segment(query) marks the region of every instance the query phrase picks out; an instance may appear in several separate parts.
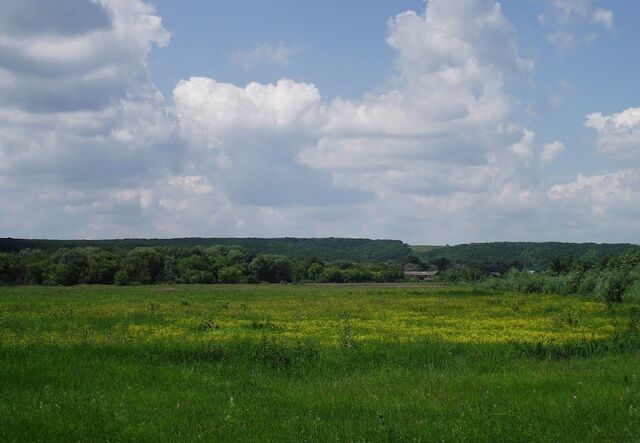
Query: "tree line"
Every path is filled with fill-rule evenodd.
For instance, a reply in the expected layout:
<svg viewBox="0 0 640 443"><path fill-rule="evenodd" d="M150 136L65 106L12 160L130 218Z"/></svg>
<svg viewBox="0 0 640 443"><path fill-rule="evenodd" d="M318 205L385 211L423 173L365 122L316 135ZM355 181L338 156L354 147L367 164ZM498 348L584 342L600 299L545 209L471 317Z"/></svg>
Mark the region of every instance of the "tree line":
<svg viewBox="0 0 640 443"><path fill-rule="evenodd" d="M442 275L443 282L459 283L464 282L477 284L479 288L496 292L510 292L567 295L579 295L583 297L614 303L625 301L640 301L640 247L634 247L619 255L595 258L589 257L577 258L567 255L556 256L547 258L546 268L540 272L523 269L513 268L498 278L488 278L482 270L474 266L458 264L451 265Z"/></svg>
<svg viewBox="0 0 640 443"><path fill-rule="evenodd" d="M574 260L593 261L609 256L617 256L635 247L631 244L606 244L584 243L546 242L493 242L491 243L475 243L450 246L425 248L415 247L414 252L421 261L433 263L438 261L442 271L450 264L460 264L479 268L484 272L498 272L503 273L512 268L528 270L543 271L547 268L551 257L568 257Z"/></svg>
<svg viewBox="0 0 640 443"><path fill-rule="evenodd" d="M398 240L379 240L347 238L194 238L152 239L120 239L98 240L59 240L0 238L0 252L18 252L25 249L53 250L63 248L86 247L95 247L109 249L132 249L138 247L155 247L184 248L222 246L239 246L259 254L283 255L293 260L314 257L325 261L346 260L357 262L376 262L397 261L413 253L408 245Z"/></svg>
<svg viewBox="0 0 640 443"><path fill-rule="evenodd" d="M366 262L362 263L346 260L329 261L317 258L291 259L283 255L259 254L240 246L220 246L184 248L164 247L105 248L91 246L51 249L24 249L12 252L0 252L0 284L37 284L46 285L111 284L124 285L170 283L197 283L208 284L307 282L349 283L368 282L395 282L403 279L402 265L392 262Z"/></svg>

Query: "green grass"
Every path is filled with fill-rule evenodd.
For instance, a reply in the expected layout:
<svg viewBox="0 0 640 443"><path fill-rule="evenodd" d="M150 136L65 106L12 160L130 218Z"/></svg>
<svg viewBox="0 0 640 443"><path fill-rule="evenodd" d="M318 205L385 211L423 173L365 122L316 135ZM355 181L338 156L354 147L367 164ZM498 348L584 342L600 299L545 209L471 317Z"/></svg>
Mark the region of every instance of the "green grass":
<svg viewBox="0 0 640 443"><path fill-rule="evenodd" d="M613 307L569 297L482 294L469 289L398 285L312 285L306 286L212 286L138 287L0 287L0 441L573 441L638 441L640 437L640 362L633 320L638 308L624 304Z"/></svg>

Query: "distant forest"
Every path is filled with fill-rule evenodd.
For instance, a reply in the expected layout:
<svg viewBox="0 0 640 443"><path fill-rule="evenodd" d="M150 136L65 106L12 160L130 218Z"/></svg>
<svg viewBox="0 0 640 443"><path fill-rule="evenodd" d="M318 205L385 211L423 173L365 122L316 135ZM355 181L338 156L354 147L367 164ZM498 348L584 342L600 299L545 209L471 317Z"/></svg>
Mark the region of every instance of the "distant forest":
<svg viewBox="0 0 640 443"><path fill-rule="evenodd" d="M552 242L542 243L491 243L438 247L411 247L401 241L333 238L318 239L207 238L93 240L33 240L0 238L0 284L44 284L63 285L86 284L225 283L329 282L334 283L393 282L405 279L402 271L439 270L441 281L454 283L478 281L496 273L504 276L511 270L544 272L550 277L589 270L595 276L609 274L611 270L627 275L627 262L635 262L640 248L630 244L579 244Z"/></svg>
<svg viewBox="0 0 640 443"><path fill-rule="evenodd" d="M566 257L576 260L591 261L608 256L618 256L636 246L631 244L564 243L560 242L494 242L492 243L476 243L439 247L413 247L414 253L422 262L434 264L442 270L452 264L460 264L478 267L486 271L504 272L512 268L540 271L547 269L552 259L558 257Z"/></svg>
<svg viewBox="0 0 640 443"><path fill-rule="evenodd" d="M398 240L381 240L341 238L201 238L152 239L78 240L58 240L18 239L6 238L0 239L0 252L18 252L25 249L53 250L61 248L90 247L97 247L105 249L131 249L137 247L159 247L184 248L222 246L239 246L258 254L264 254L283 255L290 259L308 259L313 258L330 261L339 260L346 260L358 262L376 262L401 261L406 257L412 255L412 251L408 245Z"/></svg>

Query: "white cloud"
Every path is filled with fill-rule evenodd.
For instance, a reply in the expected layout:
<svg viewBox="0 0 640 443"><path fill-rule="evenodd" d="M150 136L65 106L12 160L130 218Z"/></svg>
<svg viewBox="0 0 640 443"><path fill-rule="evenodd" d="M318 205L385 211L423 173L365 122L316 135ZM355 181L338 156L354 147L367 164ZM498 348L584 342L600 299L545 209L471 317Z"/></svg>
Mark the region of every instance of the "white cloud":
<svg viewBox="0 0 640 443"><path fill-rule="evenodd" d="M596 9L592 15L592 21L597 24L604 26L608 31L613 31L615 28L613 12L610 10L600 9Z"/></svg>
<svg viewBox="0 0 640 443"><path fill-rule="evenodd" d="M640 197L640 171L632 169L624 169L612 173L590 176L580 175L572 182L551 187L548 194L551 212L554 223L549 229L562 233L565 239L616 242L629 242L636 238L638 230L637 220L640 215L640 207L636 204Z"/></svg>
<svg viewBox="0 0 640 443"><path fill-rule="evenodd" d="M317 88L311 84L298 83L285 79L273 84L252 83L243 88L206 78L192 78L178 84L174 91L177 116L184 137L190 142L192 159L200 171L205 171L207 175L217 177L219 184L235 202L257 206L338 204L363 200L363 192L335 189L328 175L296 161L298 155L305 147L318 143L320 130L324 124L326 111Z"/></svg>
<svg viewBox="0 0 640 443"><path fill-rule="evenodd" d="M542 147L541 160L544 162L549 162L553 161L559 157L566 149L566 147L563 143L558 141L555 141L550 143L544 144Z"/></svg>
<svg viewBox="0 0 640 443"><path fill-rule="evenodd" d="M598 219L607 218L615 218L620 222L628 224L635 224L640 213L640 208L637 204L640 194L640 171L631 169L624 169L612 173L592 176L579 175L574 182L553 186L549 192L549 197L552 201L566 206L565 211L570 210L573 218L582 216L591 218L585 220L585 224L592 223L596 224Z"/></svg>
<svg viewBox="0 0 640 443"><path fill-rule="evenodd" d="M548 193L549 200L559 214L558 218L573 232L577 233L583 238L588 238L612 241L629 241L630 236L637 235L637 220L640 215L640 207L637 203L640 198L640 171L637 167L640 163L640 108L630 108L619 113L608 115L597 113L588 115L585 125L597 131L598 152L604 158L624 163L625 168L614 172L595 175L579 174L575 180L568 183L552 186Z"/></svg>
<svg viewBox="0 0 640 443"><path fill-rule="evenodd" d="M248 70L260 64L270 64L282 66L288 66L292 57L299 51L282 43L276 45L265 42L261 42L256 44L254 48L250 50L238 50L232 53L232 61L246 70Z"/></svg>
<svg viewBox="0 0 640 443"><path fill-rule="evenodd" d="M0 9L11 24L0 28L0 118L0 192L14 202L4 213L0 223L6 231L34 235L46 233L73 236L85 230L93 217L99 217L105 205L124 214L133 214L125 193L113 192L116 197L113 204L104 203L113 190L125 190L158 178L180 164L180 144L176 144L174 119L162 96L149 79L147 56L152 47L168 45L169 35L151 6L138 0L105 0L99 1L63 0L53 8L44 0L4 1ZM78 215L77 203L82 201L86 211ZM130 223L121 217L120 222L126 227ZM89 216L89 209L97 212Z"/></svg>
<svg viewBox="0 0 640 443"><path fill-rule="evenodd" d="M9 235L70 237L214 235L253 236L344 236L395 237L410 241L454 242L501 239L537 240L575 234L575 225L556 223L555 214L579 224L579 215L589 213L590 234L597 231L597 217L613 214L626 221L635 214L625 209L639 193L638 174L631 169L546 188L544 168L567 148L561 142L539 143L535 133L516 121L518 102L506 92L508 79L531 74L535 64L519 56L514 30L496 2L485 0L430 0L423 15L406 11L389 22L387 42L396 52L394 77L384 86L358 99L323 99L316 85L285 79L269 84L255 83L239 86L197 76L177 83L170 105L149 79L147 56L152 47L166 45L170 37L152 7L139 0L102 0L84 12L88 22L67 27L65 15L30 18L11 11L11 23L0 30L0 194L14 204L0 214L0 228ZM587 125L597 130L600 152L617 159L637 159L640 115L634 108L611 116L589 115ZM251 63L286 63L291 54L269 56L255 55ZM565 2L568 17L578 14L580 3ZM628 222L619 232L637 232ZM59 59L50 56L51 47L61 54ZM81 0L60 0L70 7Z"/></svg>
<svg viewBox="0 0 640 443"><path fill-rule="evenodd" d="M538 21L541 26L550 29L546 36L548 41L562 51L572 50L581 45L592 42L597 36L597 27L599 26L610 32L615 31L614 16L613 11L601 8L597 8L592 0L547 0L548 9L538 17Z"/></svg>
<svg viewBox="0 0 640 443"><path fill-rule="evenodd" d="M361 101L334 100L327 108L328 123L318 144L303 151L300 156L301 162L332 174L336 183L351 187L360 187L381 196L397 193L407 197L429 193L444 195L461 190L487 190L492 166L490 158L500 158L522 133L522 129L510 122L508 116L512 103L503 90L504 76L530 69L531 63L518 57L510 25L495 2L457 1L430 1L424 17L412 12L402 13L390 22L387 42L399 52L395 64L398 72L394 87L381 93L366 95Z"/></svg>
<svg viewBox="0 0 640 443"><path fill-rule="evenodd" d="M628 162L630 161L640 164L640 108L630 108L622 112L613 114L609 116L598 113L594 113L587 116L586 126L597 130L597 140L599 153L617 160Z"/></svg>

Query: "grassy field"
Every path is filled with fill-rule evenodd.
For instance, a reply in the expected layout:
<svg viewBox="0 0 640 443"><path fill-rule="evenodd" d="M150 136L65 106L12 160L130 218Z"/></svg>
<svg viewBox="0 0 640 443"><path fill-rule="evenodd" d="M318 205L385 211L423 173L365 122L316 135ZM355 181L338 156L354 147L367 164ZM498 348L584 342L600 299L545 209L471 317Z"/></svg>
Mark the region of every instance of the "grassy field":
<svg viewBox="0 0 640 443"><path fill-rule="evenodd" d="M95 287L0 287L0 440L5 441L601 441L640 441L640 355L637 350L638 308L627 304L609 307L601 303L566 297L479 294L471 289L400 285L363 285L261 286Z"/></svg>

